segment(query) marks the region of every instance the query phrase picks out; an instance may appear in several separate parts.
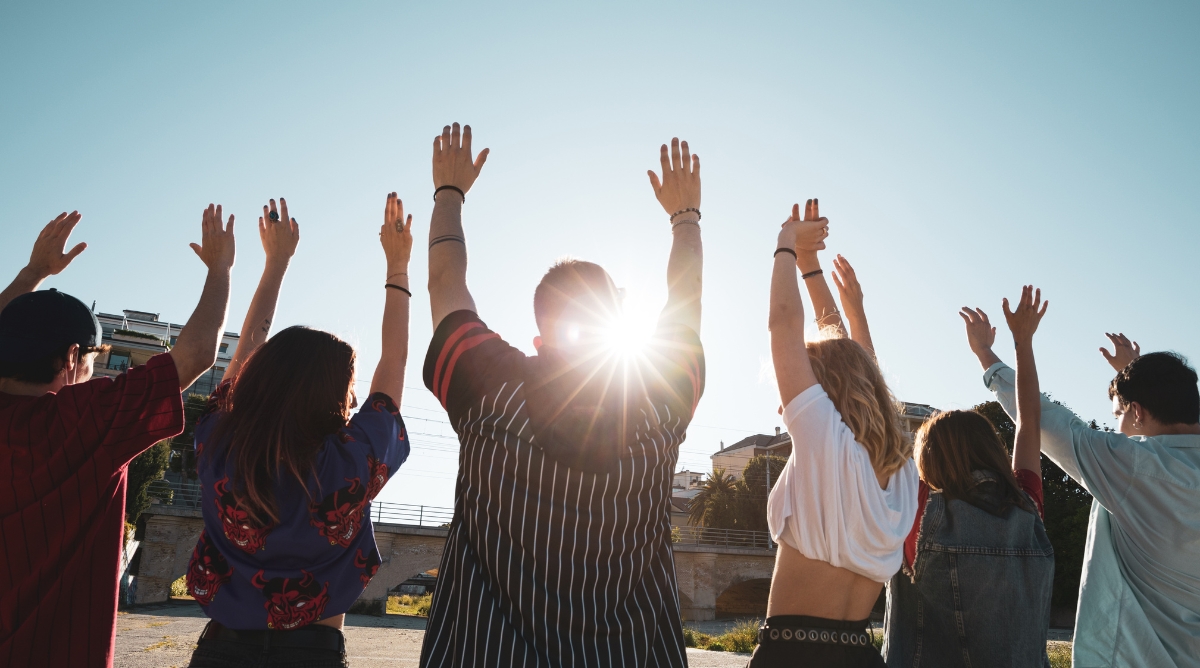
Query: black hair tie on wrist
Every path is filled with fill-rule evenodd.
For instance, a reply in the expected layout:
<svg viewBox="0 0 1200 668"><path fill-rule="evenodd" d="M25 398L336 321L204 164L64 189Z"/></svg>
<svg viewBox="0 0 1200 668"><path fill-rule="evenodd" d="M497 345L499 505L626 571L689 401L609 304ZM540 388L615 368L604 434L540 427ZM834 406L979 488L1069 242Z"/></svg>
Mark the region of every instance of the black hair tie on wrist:
<svg viewBox="0 0 1200 668"><path fill-rule="evenodd" d="M439 192L443 190L452 190L458 193L462 199L463 203L465 203L465 193L459 188L455 186L451 185L444 185L436 188L433 196L436 203L436 198Z"/></svg>
<svg viewBox="0 0 1200 668"><path fill-rule="evenodd" d="M406 294L411 298L412 294L409 289L403 287L395 284L387 283L384 288L390 288L395 289L401 291Z"/></svg>
<svg viewBox="0 0 1200 668"><path fill-rule="evenodd" d="M823 269L818 269L813 271L805 273L801 275L801 279L803 280L823 274Z"/></svg>
<svg viewBox="0 0 1200 668"><path fill-rule="evenodd" d="M794 258L798 258L796 252L792 249L784 247L780 247L775 251L774 256L776 256L782 252L791 254Z"/></svg>

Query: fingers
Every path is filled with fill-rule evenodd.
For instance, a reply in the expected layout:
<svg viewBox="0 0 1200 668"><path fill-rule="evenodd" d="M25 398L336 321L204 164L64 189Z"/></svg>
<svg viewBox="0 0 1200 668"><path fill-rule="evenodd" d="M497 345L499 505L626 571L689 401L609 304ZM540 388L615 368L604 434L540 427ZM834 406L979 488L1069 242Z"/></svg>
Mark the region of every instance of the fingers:
<svg viewBox="0 0 1200 668"><path fill-rule="evenodd" d="M219 232L223 231L222 220L222 206L217 204L212 221L213 231Z"/></svg>
<svg viewBox="0 0 1200 668"><path fill-rule="evenodd" d="M468 156L470 155L472 142L472 134L470 125L466 125L463 127L462 138L462 148L467 152Z"/></svg>
<svg viewBox="0 0 1200 668"><path fill-rule="evenodd" d="M692 159L689 147L687 141L683 141L680 143L681 151L681 169L686 173L691 173L690 171Z"/></svg>
<svg viewBox="0 0 1200 668"><path fill-rule="evenodd" d="M87 244L82 242L73 247L65 256L66 263L69 263L86 249Z"/></svg>
<svg viewBox="0 0 1200 668"><path fill-rule="evenodd" d="M404 228L404 233L411 235L411 231L412 223L413 219L411 214L408 214Z"/></svg>
<svg viewBox="0 0 1200 668"><path fill-rule="evenodd" d="M648 174L650 181L650 183L656 195L661 189L661 185L658 177L656 173L652 170L648 170Z"/></svg>
<svg viewBox="0 0 1200 668"><path fill-rule="evenodd" d="M671 165L673 170L682 170L679 140L677 137L672 139L671 144Z"/></svg>
<svg viewBox="0 0 1200 668"><path fill-rule="evenodd" d="M398 223L404 219L404 209L402 200L394 193L393 193L395 204L394 210L395 214L394 220ZM399 229L399 225L397 225L397 229Z"/></svg>
<svg viewBox="0 0 1200 668"><path fill-rule="evenodd" d="M56 232L57 236L62 237L65 244L65 239L70 235L76 225L80 221L81 215L76 211L65 215L58 224Z"/></svg>
<svg viewBox="0 0 1200 668"><path fill-rule="evenodd" d="M442 141L442 135L434 136L433 143L433 149L435 157L441 152L443 144Z"/></svg>
<svg viewBox="0 0 1200 668"><path fill-rule="evenodd" d="M279 221L280 217L279 213L277 209L276 202L274 199L269 199L269 209L267 212L267 216L270 221Z"/></svg>
<svg viewBox="0 0 1200 668"><path fill-rule="evenodd" d="M481 170L490 152L490 149L486 148L479 153L474 162L473 166L477 174Z"/></svg>
<svg viewBox="0 0 1200 668"><path fill-rule="evenodd" d="M452 125L451 138L450 136L451 144L451 148L458 149L462 148L461 141L461 128L458 122L454 122Z"/></svg>
<svg viewBox="0 0 1200 668"><path fill-rule="evenodd" d="M1041 306L1041 307L1037 314L1040 319L1046 312L1048 308L1048 300L1044 301Z"/></svg>
<svg viewBox="0 0 1200 668"><path fill-rule="evenodd" d="M813 220L812 213L813 200L811 199L806 200L803 220L807 221L809 220Z"/></svg>
<svg viewBox="0 0 1200 668"><path fill-rule="evenodd" d="M1106 360L1108 362L1111 364L1115 361L1115 354L1110 354L1104 347L1100 347L1099 350L1100 352Z"/></svg>
<svg viewBox="0 0 1200 668"><path fill-rule="evenodd" d="M234 231L234 226L235 218L233 214L231 214L228 219L228 223L224 230L225 234L232 235ZM220 219L218 216L217 221L218 229L220 226Z"/></svg>
<svg viewBox="0 0 1200 668"><path fill-rule="evenodd" d="M447 151L452 147L451 140L451 133L452 129L450 125L445 125L440 138L441 151Z"/></svg>
<svg viewBox="0 0 1200 668"><path fill-rule="evenodd" d="M694 154L692 157L692 174L698 177L700 170L700 160L699 156Z"/></svg>
<svg viewBox="0 0 1200 668"><path fill-rule="evenodd" d="M1008 318L1016 314L1010 309L1009 302L1007 298L1003 298L1002 303L1002 307L1004 313Z"/></svg>
<svg viewBox="0 0 1200 668"><path fill-rule="evenodd" d="M1133 343L1133 351L1135 356L1140 356L1140 346L1136 341L1134 342Z"/></svg>
<svg viewBox="0 0 1200 668"><path fill-rule="evenodd" d="M835 268L831 275L839 293L846 291L846 287L844 281L835 266Z"/></svg>
<svg viewBox="0 0 1200 668"><path fill-rule="evenodd" d="M801 220L799 208L799 204L797 202L793 207L790 219L789 220L793 221L797 221Z"/></svg>
<svg viewBox="0 0 1200 668"><path fill-rule="evenodd" d="M196 254L203 261L202 247L195 243L190 243L189 246Z"/></svg>
<svg viewBox="0 0 1200 668"><path fill-rule="evenodd" d="M819 207L819 201L816 197L812 201L812 220L820 220Z"/></svg>
<svg viewBox="0 0 1200 668"><path fill-rule="evenodd" d="M280 209L279 213L281 221L285 222L289 221L289 217L287 205L285 198L281 197L279 201L280 203Z"/></svg>
<svg viewBox="0 0 1200 668"><path fill-rule="evenodd" d="M660 164L662 171L662 177L665 181L671 169L670 159L667 144L662 144L660 150Z"/></svg>

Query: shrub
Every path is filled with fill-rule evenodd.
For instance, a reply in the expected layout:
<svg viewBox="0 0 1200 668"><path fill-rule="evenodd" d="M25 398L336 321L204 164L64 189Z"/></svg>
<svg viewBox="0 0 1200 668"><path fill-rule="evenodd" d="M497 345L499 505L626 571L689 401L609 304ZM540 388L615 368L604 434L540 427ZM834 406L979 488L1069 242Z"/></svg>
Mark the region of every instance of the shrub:
<svg viewBox="0 0 1200 668"><path fill-rule="evenodd" d="M417 596L409 595L391 595L388 599L386 609L387 614L396 614L428 617L431 608L432 592Z"/></svg>
<svg viewBox="0 0 1200 668"><path fill-rule="evenodd" d="M170 596L175 597L186 597L190 596L186 584L186 576L182 576L170 584Z"/></svg>

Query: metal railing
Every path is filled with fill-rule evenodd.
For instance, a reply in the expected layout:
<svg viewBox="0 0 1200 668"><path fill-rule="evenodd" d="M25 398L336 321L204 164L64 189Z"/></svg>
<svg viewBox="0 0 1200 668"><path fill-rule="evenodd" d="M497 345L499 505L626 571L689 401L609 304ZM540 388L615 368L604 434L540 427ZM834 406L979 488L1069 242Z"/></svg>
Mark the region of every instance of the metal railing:
<svg viewBox="0 0 1200 668"><path fill-rule="evenodd" d="M406 504L381 501L373 501L370 506L370 519L375 522L424 527L439 527L449 524L453 516L453 508ZM161 505L177 507L198 508L202 506L201 490L199 485L169 481L165 481L172 492L171 499L159 501Z"/></svg>
<svg viewBox="0 0 1200 668"><path fill-rule="evenodd" d="M683 526L672 528L672 542L676 544L689 545L699 545L769 549L775 549L775 545L771 539L769 532L723 529L704 527Z"/></svg>

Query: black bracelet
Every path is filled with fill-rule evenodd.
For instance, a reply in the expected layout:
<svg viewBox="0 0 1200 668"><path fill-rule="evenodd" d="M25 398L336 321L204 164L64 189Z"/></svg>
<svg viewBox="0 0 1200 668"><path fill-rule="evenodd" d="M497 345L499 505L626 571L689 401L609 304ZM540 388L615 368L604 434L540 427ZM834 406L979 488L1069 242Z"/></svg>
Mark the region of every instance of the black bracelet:
<svg viewBox="0 0 1200 668"><path fill-rule="evenodd" d="M434 193L433 197L435 202L438 193L443 190L452 190L459 193L462 198L463 203L465 203L465 193L459 188L455 186L451 185L444 185L437 188Z"/></svg>
<svg viewBox="0 0 1200 668"><path fill-rule="evenodd" d="M671 222L677 216L684 213L691 212L695 212L697 215L697 220L702 218L699 208L689 207L676 212L671 214L670 218Z"/></svg>
<svg viewBox="0 0 1200 668"><path fill-rule="evenodd" d="M774 256L777 256L781 252L789 253L795 258L797 258L797 254L794 250L789 248L782 247L775 250Z"/></svg>
<svg viewBox="0 0 1200 668"><path fill-rule="evenodd" d="M465 244L465 239L456 235L445 235L436 238L429 243L429 249L438 244L444 242L453 241Z"/></svg>
<svg viewBox="0 0 1200 668"><path fill-rule="evenodd" d="M395 284L387 283L384 288L391 288L402 291L406 294L411 298L412 294L409 289Z"/></svg>
<svg viewBox="0 0 1200 668"><path fill-rule="evenodd" d="M801 279L805 280L809 278L823 274L823 269L818 269L801 275Z"/></svg>

